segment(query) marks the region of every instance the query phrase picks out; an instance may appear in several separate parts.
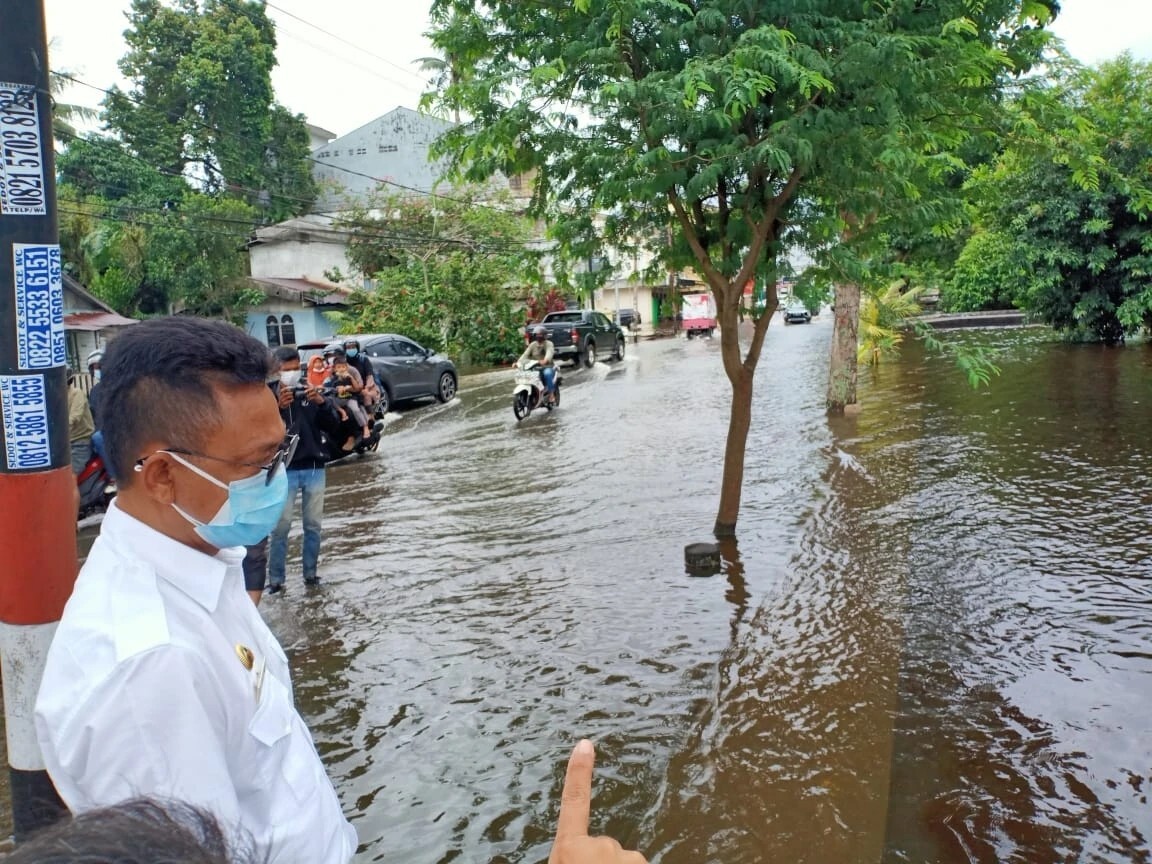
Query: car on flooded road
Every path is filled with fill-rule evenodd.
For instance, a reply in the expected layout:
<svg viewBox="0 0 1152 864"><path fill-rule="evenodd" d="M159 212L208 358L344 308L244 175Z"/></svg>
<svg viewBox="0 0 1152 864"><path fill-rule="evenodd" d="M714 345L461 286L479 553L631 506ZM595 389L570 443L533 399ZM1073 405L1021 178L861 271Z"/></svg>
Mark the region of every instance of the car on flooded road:
<svg viewBox="0 0 1152 864"><path fill-rule="evenodd" d="M381 413L385 413L396 403L431 397L442 403L450 402L457 395L459 376L453 361L444 355L426 348L401 334L357 334L299 344L298 349L305 367L312 356L322 355L326 345L352 339L359 341L361 350L369 359L382 385Z"/></svg>
<svg viewBox="0 0 1152 864"><path fill-rule="evenodd" d="M791 302L785 308L783 314L783 321L785 324L798 323L811 323L811 313L803 303L797 302Z"/></svg>

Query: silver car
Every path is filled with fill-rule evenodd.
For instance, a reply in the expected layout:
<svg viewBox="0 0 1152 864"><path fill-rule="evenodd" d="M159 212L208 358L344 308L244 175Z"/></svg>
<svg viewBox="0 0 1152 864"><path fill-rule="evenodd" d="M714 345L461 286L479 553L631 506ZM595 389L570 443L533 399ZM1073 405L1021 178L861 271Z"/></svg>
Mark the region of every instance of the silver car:
<svg viewBox="0 0 1152 864"><path fill-rule="evenodd" d="M446 356L425 348L407 337L397 334L353 334L319 342L303 344L298 347L305 365L311 355L322 353L324 346L332 342L359 341L361 350L369 359L382 385L382 413L387 411L394 403L432 396L441 402L449 402L456 396L458 388L458 374L454 363Z"/></svg>

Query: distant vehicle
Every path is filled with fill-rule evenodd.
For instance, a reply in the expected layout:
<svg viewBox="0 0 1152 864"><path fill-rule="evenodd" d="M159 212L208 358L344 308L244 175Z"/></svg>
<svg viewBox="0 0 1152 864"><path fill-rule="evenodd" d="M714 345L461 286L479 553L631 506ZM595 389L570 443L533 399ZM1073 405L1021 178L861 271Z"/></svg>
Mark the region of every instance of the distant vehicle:
<svg viewBox="0 0 1152 864"><path fill-rule="evenodd" d="M639 326L642 322L639 312L630 308L625 309L619 309L614 315L615 322L623 329L631 329L635 326Z"/></svg>
<svg viewBox="0 0 1152 864"><path fill-rule="evenodd" d="M79 490L80 504L77 516L78 520L98 512L106 511L111 501L117 493L117 485L109 473L102 455L94 449L84 469L75 479Z"/></svg>
<svg viewBox="0 0 1152 864"><path fill-rule="evenodd" d="M458 392L458 373L452 361L447 357L424 347L402 335L394 334L358 334L302 344L298 346L304 365L313 356L320 354L330 342L353 338L359 340L362 350L368 357L382 384L381 413L386 413L394 403L432 396L442 403L451 401Z"/></svg>
<svg viewBox="0 0 1152 864"><path fill-rule="evenodd" d="M715 301L711 293L684 294L681 302L682 328L686 333L687 339L698 335L712 337L717 326Z"/></svg>
<svg viewBox="0 0 1152 864"><path fill-rule="evenodd" d="M783 313L783 320L785 324L798 323L810 323L811 319L811 313L804 304L797 301L794 301L786 306Z"/></svg>
<svg viewBox="0 0 1152 864"><path fill-rule="evenodd" d="M610 355L615 360L622 360L625 354L625 335L622 329L602 313L591 310L573 310L548 313L538 325L533 325L525 330L526 339L530 339L532 327L543 325L549 332L548 338L553 342L556 359L569 359L578 365L582 362L587 368L593 366L601 355Z"/></svg>

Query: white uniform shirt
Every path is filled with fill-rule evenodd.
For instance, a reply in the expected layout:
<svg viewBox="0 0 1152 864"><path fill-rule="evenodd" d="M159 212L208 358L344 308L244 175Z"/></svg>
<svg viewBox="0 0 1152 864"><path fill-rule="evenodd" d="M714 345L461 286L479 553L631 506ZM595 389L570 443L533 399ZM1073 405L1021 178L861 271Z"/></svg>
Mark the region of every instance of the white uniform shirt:
<svg viewBox="0 0 1152 864"><path fill-rule="evenodd" d="M213 811L228 831L237 825L255 841L259 858L273 864L344 864L356 852L356 830L347 822L305 724L294 707L286 657L244 589L242 571L243 549L225 549L213 558L168 538L118 509L113 502L63 614L49 652L35 713L37 733L51 779L70 810L80 812L142 795L181 800ZM237 646L251 650L252 668L246 668Z"/></svg>

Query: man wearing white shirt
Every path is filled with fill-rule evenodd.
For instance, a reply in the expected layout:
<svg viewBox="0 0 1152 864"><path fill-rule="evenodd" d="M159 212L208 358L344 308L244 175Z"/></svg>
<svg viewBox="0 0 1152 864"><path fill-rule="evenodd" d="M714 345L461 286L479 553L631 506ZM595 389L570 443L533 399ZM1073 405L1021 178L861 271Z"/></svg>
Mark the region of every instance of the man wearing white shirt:
<svg viewBox="0 0 1152 864"><path fill-rule="evenodd" d="M276 864L344 864L355 852L356 838L294 703L286 656L244 590L242 545L263 539L279 519L286 491L285 467L296 441L288 438L268 381L271 360L265 346L228 324L181 317L146 321L126 330L106 351L102 400L105 444L120 489L76 584L51 646L36 707L37 732L50 776L68 808L77 813L142 795L179 800L211 810L228 830L248 834L263 859Z"/></svg>
<svg viewBox="0 0 1152 864"><path fill-rule="evenodd" d="M288 436L268 381L271 357L263 345L227 323L181 317L149 320L127 329L105 352L101 402L105 450L120 489L76 583L51 645L36 705L37 734L51 780L73 814L107 808L135 798L174 800L211 814L240 846L253 845L253 859L270 864L345 864L357 843L303 721L294 707L286 657L245 591L242 564L246 549L268 535L281 516L287 490L285 465L291 462L297 439ZM587 835L595 749L582 740L571 753L550 864L644 864L644 858L608 838ZM81 824L73 842L83 845Z"/></svg>

